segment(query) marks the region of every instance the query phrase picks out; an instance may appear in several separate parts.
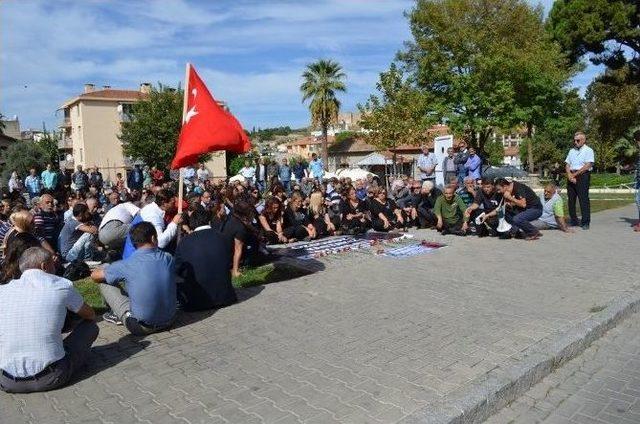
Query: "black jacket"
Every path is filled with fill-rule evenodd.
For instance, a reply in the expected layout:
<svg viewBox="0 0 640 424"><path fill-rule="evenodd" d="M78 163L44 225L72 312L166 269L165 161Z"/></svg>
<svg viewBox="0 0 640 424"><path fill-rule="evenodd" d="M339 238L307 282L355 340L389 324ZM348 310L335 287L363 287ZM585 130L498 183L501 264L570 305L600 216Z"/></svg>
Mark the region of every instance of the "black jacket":
<svg viewBox="0 0 640 424"><path fill-rule="evenodd" d="M236 294L231 282L231 252L223 236L218 232L212 229L203 229L186 236L178 245L175 254L175 262L177 278L178 298L184 310L190 311L217 308L232 304L237 301Z"/></svg>

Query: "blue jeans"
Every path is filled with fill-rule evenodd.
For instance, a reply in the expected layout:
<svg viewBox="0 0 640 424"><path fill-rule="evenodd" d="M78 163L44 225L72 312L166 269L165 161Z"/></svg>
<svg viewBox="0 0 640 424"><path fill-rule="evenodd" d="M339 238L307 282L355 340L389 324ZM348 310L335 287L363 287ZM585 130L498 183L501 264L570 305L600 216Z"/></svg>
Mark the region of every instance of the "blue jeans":
<svg viewBox="0 0 640 424"><path fill-rule="evenodd" d="M281 182L286 193L288 196L290 193L291 181L283 181L285 180L281 181Z"/></svg>
<svg viewBox="0 0 640 424"><path fill-rule="evenodd" d="M514 215L515 214L506 214L505 219L513 226L512 231L522 230L526 236L530 236L538 233L537 228L531 223L541 217L542 213L542 209L531 209L527 209Z"/></svg>
<svg viewBox="0 0 640 424"><path fill-rule="evenodd" d="M266 187L265 185L265 181L260 181L256 180L255 185L259 192L262 193L264 192Z"/></svg>
<svg viewBox="0 0 640 424"><path fill-rule="evenodd" d="M77 259L84 260L91 260L95 255L96 250L95 247L95 236L90 233L84 233L74 244L67 254L65 258L69 263Z"/></svg>

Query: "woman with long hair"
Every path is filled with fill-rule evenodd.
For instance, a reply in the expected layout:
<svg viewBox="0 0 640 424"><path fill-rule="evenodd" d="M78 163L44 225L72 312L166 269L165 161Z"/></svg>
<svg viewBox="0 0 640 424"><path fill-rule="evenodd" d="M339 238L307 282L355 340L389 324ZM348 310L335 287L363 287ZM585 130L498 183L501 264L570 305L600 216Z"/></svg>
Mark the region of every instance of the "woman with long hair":
<svg viewBox="0 0 640 424"><path fill-rule="evenodd" d="M290 241L301 240L308 240L316 237L316 231L313 225L310 223L303 207L303 198L301 194L297 192L293 192L287 206L284 211L283 216L283 233Z"/></svg>
<svg viewBox="0 0 640 424"><path fill-rule="evenodd" d="M314 191L309 198L308 219L315 229L317 237L332 235L336 230L335 225L331 222L327 208L325 204L325 199L323 195L320 191Z"/></svg>
<svg viewBox="0 0 640 424"><path fill-rule="evenodd" d="M387 232L395 228L404 228L405 232L407 229L407 220L403 210L399 208L393 200L387 197L387 189L379 187L374 190L374 196L370 203L370 208L372 224L373 228L377 231Z"/></svg>
<svg viewBox="0 0 640 424"><path fill-rule="evenodd" d="M353 186L348 186L345 191L345 197L341 202L340 208L341 214L341 221L343 230L348 234L360 234L366 232L370 225L369 215L367 205L366 203L358 198L356 190Z"/></svg>
<svg viewBox="0 0 640 424"><path fill-rule="evenodd" d="M260 225L262 237L266 240L267 244L288 243L288 238L284 235L282 227L282 204L278 198L270 197L266 202L263 210L258 219Z"/></svg>
<svg viewBox="0 0 640 424"><path fill-rule="evenodd" d="M232 261L231 268L232 276L236 277L241 275L240 268L243 265L255 266L260 262L259 257L259 233L253 224L255 216L255 209L251 203L245 200L238 200L234 205L233 211L224 222L221 229L221 233L229 243L232 250Z"/></svg>
<svg viewBox="0 0 640 424"><path fill-rule="evenodd" d="M18 233L13 239L5 252L5 256L2 262L2 271L0 275L0 284L5 284L12 280L20 277L21 273L19 269L19 260L22 253L31 247L36 247L40 246L38 240L26 233Z"/></svg>

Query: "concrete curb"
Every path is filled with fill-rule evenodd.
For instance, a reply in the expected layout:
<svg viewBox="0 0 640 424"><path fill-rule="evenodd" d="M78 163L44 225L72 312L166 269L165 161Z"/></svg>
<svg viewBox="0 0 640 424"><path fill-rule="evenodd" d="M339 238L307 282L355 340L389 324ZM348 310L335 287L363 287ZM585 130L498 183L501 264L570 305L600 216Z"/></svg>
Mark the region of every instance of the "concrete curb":
<svg viewBox="0 0 640 424"><path fill-rule="evenodd" d="M466 386L447 395L444 399L430 404L413 413L400 422L407 424L473 424L482 422L524 393L536 383L567 361L581 353L594 341L601 337L610 329L631 314L640 310L640 290L614 299L604 310L594 314L566 331L548 336L535 345L530 347L483 375L473 380Z"/></svg>

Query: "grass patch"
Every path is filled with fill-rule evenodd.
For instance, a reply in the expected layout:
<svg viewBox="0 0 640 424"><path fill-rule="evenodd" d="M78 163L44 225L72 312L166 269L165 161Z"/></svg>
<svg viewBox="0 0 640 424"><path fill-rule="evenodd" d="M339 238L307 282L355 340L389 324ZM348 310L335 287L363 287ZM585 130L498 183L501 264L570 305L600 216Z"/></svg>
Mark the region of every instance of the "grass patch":
<svg viewBox="0 0 640 424"><path fill-rule="evenodd" d="M241 276L232 280L233 286L237 288L244 288L273 283L308 275L311 272L294 267L282 264L269 264L258 267L243 269ZM106 312L107 306L99 290L99 285L88 278L74 282L74 285L82 295L86 303L94 309L98 313Z"/></svg>
<svg viewBox="0 0 640 424"><path fill-rule="evenodd" d="M233 286L237 288L251 287L254 286L268 284L300 277L309 274L310 272L292 266L281 264L276 265L271 263L260 267L244 269L240 272L243 274L239 277L233 279Z"/></svg>
<svg viewBox="0 0 640 424"><path fill-rule="evenodd" d="M90 278L87 278L74 282L74 286L76 287L83 297L85 302L94 309L97 313L101 313L106 312L107 306L101 294L99 289L99 285L93 282Z"/></svg>
<svg viewBox="0 0 640 424"><path fill-rule="evenodd" d="M590 194L591 206L591 213L599 212L604 210L618 208L635 202L635 194L631 193L594 193ZM565 205L565 214L568 214L568 208L566 190L563 190L562 195ZM580 213L579 201L576 201L578 214Z"/></svg>

